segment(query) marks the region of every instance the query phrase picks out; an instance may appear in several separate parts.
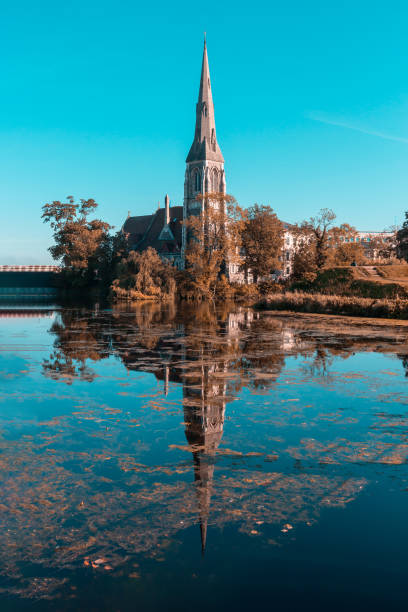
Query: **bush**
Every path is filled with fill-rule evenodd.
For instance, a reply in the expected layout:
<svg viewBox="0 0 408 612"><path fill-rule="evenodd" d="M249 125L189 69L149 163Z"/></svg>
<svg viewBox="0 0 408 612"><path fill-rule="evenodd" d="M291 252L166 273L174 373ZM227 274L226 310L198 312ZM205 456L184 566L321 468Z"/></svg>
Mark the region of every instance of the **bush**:
<svg viewBox="0 0 408 612"><path fill-rule="evenodd" d="M141 253L132 250L127 257L122 259L118 266L118 277L113 282L111 286L111 293L114 300L123 300L130 301L142 299L167 299L175 295L175 269L168 263L163 261L154 249L149 248Z"/></svg>
<svg viewBox="0 0 408 612"><path fill-rule="evenodd" d="M249 302L259 299L260 293L257 284L240 284L236 283L232 285L234 290L234 298L236 301Z"/></svg>

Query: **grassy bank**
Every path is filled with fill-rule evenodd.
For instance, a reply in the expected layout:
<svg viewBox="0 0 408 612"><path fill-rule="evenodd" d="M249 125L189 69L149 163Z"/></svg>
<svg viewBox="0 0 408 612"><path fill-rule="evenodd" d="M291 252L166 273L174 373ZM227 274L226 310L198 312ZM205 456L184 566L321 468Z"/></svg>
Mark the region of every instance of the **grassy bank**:
<svg viewBox="0 0 408 612"><path fill-rule="evenodd" d="M293 290L313 294L342 296L377 299L385 299L408 298L406 284L395 280L396 272L388 271L386 265L381 268L375 268L375 272L369 268L359 267L341 267L325 269L319 272L315 280L311 282L305 281L299 281L292 283L290 289ZM405 272L406 266L389 266L390 269L398 268Z"/></svg>
<svg viewBox="0 0 408 612"><path fill-rule="evenodd" d="M299 292L286 292L269 295L264 298L257 303L257 308L267 310L285 310L297 312L315 313L322 314L338 314L343 315L382 318L408 319L408 298L402 298L388 299L390 298L377 299L332 295L314 294Z"/></svg>

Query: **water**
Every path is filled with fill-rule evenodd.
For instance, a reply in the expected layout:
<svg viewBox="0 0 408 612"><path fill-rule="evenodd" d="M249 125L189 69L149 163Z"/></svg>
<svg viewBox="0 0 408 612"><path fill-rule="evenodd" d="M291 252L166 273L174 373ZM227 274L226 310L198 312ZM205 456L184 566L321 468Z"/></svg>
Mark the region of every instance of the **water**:
<svg viewBox="0 0 408 612"><path fill-rule="evenodd" d="M246 308L176 307L144 304L128 311L15 307L0 311L0 609L5 611L36 610L76 611L185 610L406 610L408 558L408 412L407 407L408 325L328 317L259 313Z"/></svg>

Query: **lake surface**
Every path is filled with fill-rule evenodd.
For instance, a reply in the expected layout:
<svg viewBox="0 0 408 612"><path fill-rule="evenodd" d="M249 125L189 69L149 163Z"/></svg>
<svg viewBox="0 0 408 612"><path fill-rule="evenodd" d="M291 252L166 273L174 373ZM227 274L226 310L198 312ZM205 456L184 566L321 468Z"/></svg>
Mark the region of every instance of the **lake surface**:
<svg viewBox="0 0 408 612"><path fill-rule="evenodd" d="M408 325L337 317L259 313L238 306L216 310L208 305L181 307L144 304L127 311L123 309L2 308L0 316L0 609L7 612L24 610L108 612L172 610L406 610L408 606L408 377Z"/></svg>

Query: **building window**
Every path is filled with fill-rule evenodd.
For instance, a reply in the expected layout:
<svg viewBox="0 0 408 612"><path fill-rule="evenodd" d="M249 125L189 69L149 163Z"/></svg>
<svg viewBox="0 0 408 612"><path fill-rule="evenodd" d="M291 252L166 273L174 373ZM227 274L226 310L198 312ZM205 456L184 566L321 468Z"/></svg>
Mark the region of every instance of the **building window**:
<svg viewBox="0 0 408 612"><path fill-rule="evenodd" d="M200 182L200 174L199 170L197 170L195 171L194 180L194 187L196 192L199 192L201 187Z"/></svg>
<svg viewBox="0 0 408 612"><path fill-rule="evenodd" d="M289 275L290 273L290 269L288 266L286 269L286 274Z"/></svg>
<svg viewBox="0 0 408 612"><path fill-rule="evenodd" d="M286 253L286 260L289 261L290 259L290 253L288 250Z"/></svg>
<svg viewBox="0 0 408 612"><path fill-rule="evenodd" d="M219 191L219 186L218 173L217 169L214 168L213 170L212 177L212 191L217 192Z"/></svg>

